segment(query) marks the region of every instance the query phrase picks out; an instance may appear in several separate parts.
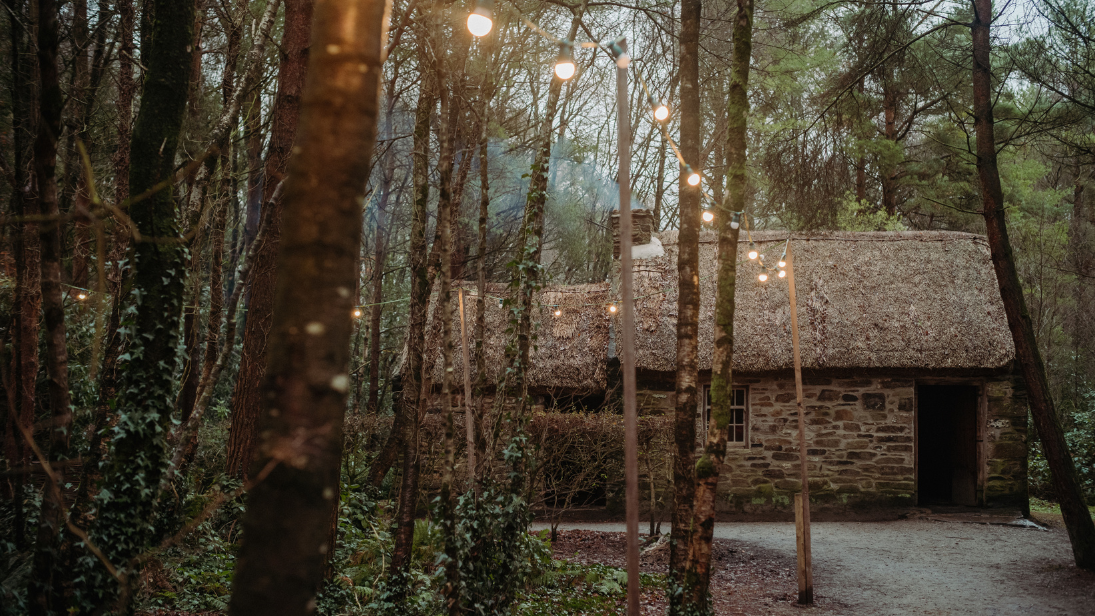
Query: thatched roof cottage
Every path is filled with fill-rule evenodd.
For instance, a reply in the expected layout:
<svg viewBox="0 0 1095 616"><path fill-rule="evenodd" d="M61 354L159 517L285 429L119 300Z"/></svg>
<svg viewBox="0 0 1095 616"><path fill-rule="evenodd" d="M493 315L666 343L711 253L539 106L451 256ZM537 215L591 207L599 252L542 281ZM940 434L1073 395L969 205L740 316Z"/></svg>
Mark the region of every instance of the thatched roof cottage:
<svg viewBox="0 0 1095 616"><path fill-rule="evenodd" d="M845 510L859 506L942 504L1027 507L1027 404L1014 367L1014 351L984 237L948 232L793 234L812 498L817 507ZM758 282L759 264L747 258L748 240L743 232L739 250L739 280L736 297L734 373L739 409L721 487L724 511L751 512L787 508L799 487L796 409L787 283L783 278ZM538 346L531 360L530 386L536 394L552 398L579 397L588 403L619 391L615 340L622 320L609 309L618 299L615 283L548 288L538 297ZM673 413L676 348L677 232L646 233L635 230L636 357L640 413ZM696 413L700 435L707 415L706 384L710 382L717 255L716 234L705 230L700 239L701 299L699 357L704 396ZM504 290L497 288L488 302L488 366L501 367L507 316L495 297ZM775 262L788 236L788 232L753 233L756 249ZM460 362L455 362L457 383L462 378ZM439 356L433 378L441 378Z"/></svg>

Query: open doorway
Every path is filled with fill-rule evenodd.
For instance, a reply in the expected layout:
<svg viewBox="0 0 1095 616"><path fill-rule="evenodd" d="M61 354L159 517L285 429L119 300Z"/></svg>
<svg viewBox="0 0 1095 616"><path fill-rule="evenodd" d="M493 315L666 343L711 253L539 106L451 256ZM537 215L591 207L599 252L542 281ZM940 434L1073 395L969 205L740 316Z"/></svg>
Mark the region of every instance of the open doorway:
<svg viewBox="0 0 1095 616"><path fill-rule="evenodd" d="M917 442L918 504L976 505L977 457L977 420L978 390L976 386L958 385L919 385L917 393Z"/></svg>

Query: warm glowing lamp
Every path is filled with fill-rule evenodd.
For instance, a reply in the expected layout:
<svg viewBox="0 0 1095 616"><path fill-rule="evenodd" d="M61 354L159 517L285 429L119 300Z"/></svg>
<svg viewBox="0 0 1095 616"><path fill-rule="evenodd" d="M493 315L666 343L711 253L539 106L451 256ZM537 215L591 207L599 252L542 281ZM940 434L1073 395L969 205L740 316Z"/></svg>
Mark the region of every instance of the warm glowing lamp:
<svg viewBox="0 0 1095 616"><path fill-rule="evenodd" d="M763 282L767 281L768 277L767 273L762 272L758 277L758 279L762 282Z"/></svg>
<svg viewBox="0 0 1095 616"><path fill-rule="evenodd" d="M703 221L709 223L713 221L714 217L713 213L709 211L704 211L702 215L702 217Z"/></svg>
<svg viewBox="0 0 1095 616"><path fill-rule="evenodd" d="M609 307L609 311L610 313L614 313L617 311L617 307L614 305L610 305Z"/></svg>
<svg viewBox="0 0 1095 616"><path fill-rule="evenodd" d="M560 51L555 68L555 74L562 80L567 80L574 76L576 69L573 54L573 42L565 40L560 43Z"/></svg>
<svg viewBox="0 0 1095 616"><path fill-rule="evenodd" d="M686 180L689 185L694 186L698 186L701 180L701 176L692 169L689 165L685 165L685 170Z"/></svg>
<svg viewBox="0 0 1095 616"><path fill-rule="evenodd" d="M359 309L355 309L352 314L354 318L360 318L363 314L361 310Z"/></svg>
<svg viewBox="0 0 1095 616"><path fill-rule="evenodd" d="M780 270L778 274L778 277L781 278L785 278L786 276L786 271L782 270Z"/></svg>
<svg viewBox="0 0 1095 616"><path fill-rule="evenodd" d="M493 28L493 21L492 0L477 0L476 6L472 13L467 17L467 26L472 35L478 37L482 37L487 35Z"/></svg>
<svg viewBox="0 0 1095 616"><path fill-rule="evenodd" d="M655 107L654 114L655 118L660 121L664 121L668 119L669 115L669 109L665 104L661 103Z"/></svg>

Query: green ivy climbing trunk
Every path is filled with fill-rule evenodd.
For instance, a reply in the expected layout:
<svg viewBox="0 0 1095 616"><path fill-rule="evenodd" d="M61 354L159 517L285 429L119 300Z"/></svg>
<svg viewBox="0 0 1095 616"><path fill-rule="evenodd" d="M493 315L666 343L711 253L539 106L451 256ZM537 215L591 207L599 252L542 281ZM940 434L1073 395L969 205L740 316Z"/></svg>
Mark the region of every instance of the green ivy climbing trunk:
<svg viewBox="0 0 1095 616"><path fill-rule="evenodd" d="M316 592L324 572L332 514L339 501L339 464L342 447L342 429L349 385L349 357L360 250L364 182L375 142L383 52L387 22L387 4L379 0L322 0L315 3L312 46L298 129L285 185L272 326L263 389L257 456L249 478L253 483L243 521L243 538L229 609L229 614L311 614L315 611Z"/></svg>
<svg viewBox="0 0 1095 616"><path fill-rule="evenodd" d="M1042 443L1078 567L1095 571L1095 525L1083 499L1079 478L1052 397L1031 319L1016 268L1006 224L1003 192L998 171L992 103L991 49L990 26L992 19L992 0L975 0L973 4L974 14L971 25L973 49L973 107L976 136L977 169L982 190L983 213L991 257L1015 346L1017 359L1027 387L1032 416Z"/></svg>
<svg viewBox="0 0 1095 616"><path fill-rule="evenodd" d="M155 495L166 464L166 434L170 425L173 406L175 355L184 290L185 251L179 237L176 206L172 188L176 150L187 104L195 6L194 0L150 0L144 7L154 15L151 31L142 61L147 68L139 111L132 131L129 194L136 200L128 211L143 239L134 245L131 301L135 309L123 325L132 331L128 353L122 365L117 424L114 429L112 454L104 475L92 537L113 563L128 575L128 587L137 574L126 565L146 548L150 537ZM86 585L100 605L112 599L116 586L97 565L96 574L86 578Z"/></svg>
<svg viewBox="0 0 1095 616"><path fill-rule="evenodd" d="M690 546L695 486L696 413L698 406L698 332L700 297L698 276L700 216L700 190L687 184L682 168L679 183L679 234L677 264L679 295L677 313L677 361L674 436L675 447L673 473L674 490L669 569L675 586L683 588L688 551ZM686 162L696 164L700 159L702 122L699 83L699 36L702 0L683 0L681 11L681 46L680 69L681 94L680 113L680 150ZM669 614L680 614L681 596L672 587L669 599Z"/></svg>
<svg viewBox="0 0 1095 616"><path fill-rule="evenodd" d="M704 453L696 464L696 490L691 542L683 600L685 613L706 614L709 610L710 561L715 518L715 502L720 470L725 458L729 424L731 419L732 377L737 249L739 230L732 227L729 212L740 212L744 209L746 185L746 148L748 104L747 96L753 19L753 0L737 0L737 11L733 25L733 44L727 118L728 125L727 148L727 204L719 219L718 265L711 395L711 414Z"/></svg>

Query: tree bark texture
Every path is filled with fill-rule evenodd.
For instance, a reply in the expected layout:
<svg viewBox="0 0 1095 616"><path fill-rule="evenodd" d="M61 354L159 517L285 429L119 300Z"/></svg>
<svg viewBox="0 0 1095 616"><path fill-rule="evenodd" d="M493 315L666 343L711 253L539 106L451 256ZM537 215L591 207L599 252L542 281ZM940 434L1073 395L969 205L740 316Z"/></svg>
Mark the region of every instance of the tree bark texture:
<svg viewBox="0 0 1095 616"><path fill-rule="evenodd" d="M112 563L123 566L145 548L150 538L150 525L156 493L148 487L158 485L165 466L166 434L173 408L175 353L185 282L185 264L177 224L177 208L171 188L154 193L129 207L129 214L144 239L134 247L132 300L137 308L130 327L133 333L122 373L121 392L111 458L98 499L98 509L92 533L93 541L104 549ZM175 156L186 109L194 14L194 0L150 0L148 6L154 13L152 38L142 61L148 67L132 138L129 192L137 196L173 176ZM99 567L84 579L88 590L105 602L114 594L115 585ZM132 585L134 571L125 570Z"/></svg>
<svg viewBox="0 0 1095 616"><path fill-rule="evenodd" d="M229 614L311 614L324 569L332 511L338 504L342 427L349 386L349 342L353 327L351 313L358 274L364 181L375 141L382 61L388 15L386 3L376 0L319 0L315 4L314 38L317 52L311 56L300 116L300 129L285 186L282 235L278 252L274 310L263 396L261 442L250 476L257 484L251 489L243 525L243 539Z"/></svg>
<svg viewBox="0 0 1095 616"><path fill-rule="evenodd" d="M68 456L71 415L63 297L61 285L62 239L56 168L63 102L58 65L59 31L59 7L56 0L38 0L38 57L40 100L39 118L34 146L34 171L38 186L38 198L42 214L54 219L41 224L41 275L43 318L46 330L46 360L50 414L49 429L49 457L52 462L65 460ZM32 581L28 597L32 616L45 615L64 610L64 594L59 570L61 533L64 523L65 503L59 500L60 490L45 489L43 496L32 569ZM59 488L64 486L62 468L57 467Z"/></svg>
<svg viewBox="0 0 1095 616"><path fill-rule="evenodd" d="M1002 188L998 171L992 103L991 40L992 0L973 0L974 17L971 26L973 49L973 107L976 137L977 170L982 190L983 213L993 266L998 280L1008 322L1014 341L1019 367L1026 382L1031 411L1051 472L1053 482L1078 567L1095 571L1095 525L1084 501L1077 472L1052 397L1041 356L1017 271L1007 229Z"/></svg>
<svg viewBox="0 0 1095 616"><path fill-rule="evenodd" d="M15 407L9 411L5 443L6 454L9 460L24 465L30 461L30 449L23 443L18 425L31 430L35 420L36 384L39 367L39 316L41 305L40 233L38 222L23 222L14 227L12 233L16 272L15 304L13 331L12 383L16 390ZM38 78L33 25L35 21L15 3L9 3L9 21L11 25L12 117L15 186L12 193L11 213L19 217L40 214L33 172L33 143L37 133L38 101L36 83ZM24 475L18 474L12 483L14 535L17 547L21 550L27 548L23 489Z"/></svg>
<svg viewBox="0 0 1095 616"><path fill-rule="evenodd" d="M228 471L238 476L246 474L254 454L257 421L262 405L260 391L266 364L266 350L272 325L273 295L277 277L276 261L281 234L281 203L270 199L276 187L284 177L294 142L310 52L313 0L286 0L277 93L274 105L269 149L265 164L262 204L270 204L260 215L272 218L265 231L263 244L258 246L247 301L248 310L244 330L239 372L231 403L232 420L228 448ZM249 110L253 115L258 113L258 108Z"/></svg>
<svg viewBox="0 0 1095 616"><path fill-rule="evenodd" d="M410 264L411 288L406 346L407 350L406 370L402 375L402 395L389 439L385 449L374 463L369 475L376 486L378 477L382 478L401 447L403 454L403 472L398 511L398 527L395 534L390 574L395 580L397 595L405 590L405 576L409 568L418 496L417 481L420 462L418 458L419 410L420 402L428 393L428 372L423 369L423 357L427 311L430 289L427 260L426 231L429 194L429 148L431 120L437 101L439 86L431 53L430 32L420 33L418 63L424 67L416 110L413 138L413 203L411 215L410 248L409 260ZM427 9L421 9L425 22L430 19Z"/></svg>
<svg viewBox="0 0 1095 616"><path fill-rule="evenodd" d="M682 167L679 182L679 233L677 265L679 293L677 311L677 362L674 437L675 446L673 472L674 500L670 544L670 573L675 584L683 588L691 533L695 487L696 422L698 402L698 332L700 295L698 276L700 216L700 188L688 185ZM680 147L682 155L689 164L698 163L701 149L701 113L699 77L699 36L702 0L682 0L681 50L680 51L681 101ZM676 593L670 593L670 614L680 614L681 604ZM720 212L720 221L729 212Z"/></svg>
<svg viewBox="0 0 1095 616"><path fill-rule="evenodd" d="M720 471L725 459L733 394L732 375L737 249L739 230L731 227L731 216L726 211L719 221L719 250L711 395L711 414L704 452L696 464L696 488L691 541L683 600L685 609L698 613L708 613L711 551L715 518L715 500ZM747 99L753 18L753 0L737 0L737 10L733 25L733 45L727 109L727 180L728 208L729 212L742 212L745 208L747 123L749 107Z"/></svg>

